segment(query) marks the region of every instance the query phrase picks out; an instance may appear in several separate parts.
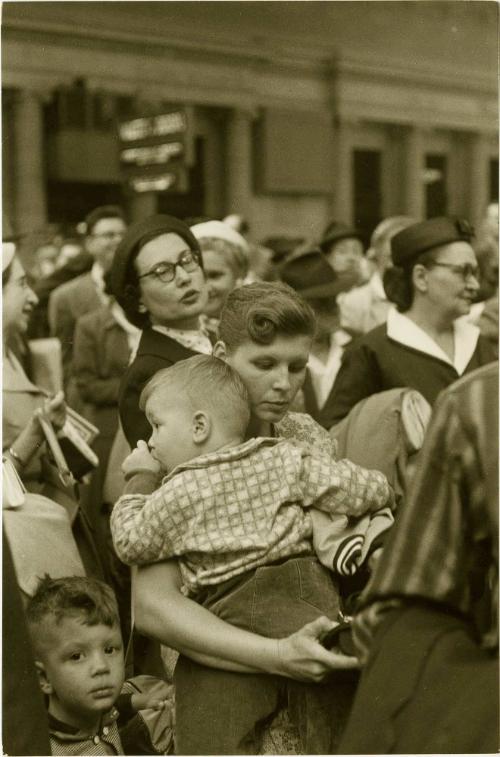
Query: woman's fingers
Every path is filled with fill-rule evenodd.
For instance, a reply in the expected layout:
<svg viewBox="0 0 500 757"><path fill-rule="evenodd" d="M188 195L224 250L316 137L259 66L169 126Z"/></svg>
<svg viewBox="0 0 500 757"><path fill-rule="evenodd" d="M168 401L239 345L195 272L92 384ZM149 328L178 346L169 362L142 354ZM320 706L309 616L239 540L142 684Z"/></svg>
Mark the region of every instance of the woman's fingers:
<svg viewBox="0 0 500 757"><path fill-rule="evenodd" d="M321 643L321 639L337 624L325 617L320 617L307 624L294 634L278 641L278 649L281 671L283 675L301 680L322 681L331 671L360 668L357 658L348 656L339 651L325 649Z"/></svg>

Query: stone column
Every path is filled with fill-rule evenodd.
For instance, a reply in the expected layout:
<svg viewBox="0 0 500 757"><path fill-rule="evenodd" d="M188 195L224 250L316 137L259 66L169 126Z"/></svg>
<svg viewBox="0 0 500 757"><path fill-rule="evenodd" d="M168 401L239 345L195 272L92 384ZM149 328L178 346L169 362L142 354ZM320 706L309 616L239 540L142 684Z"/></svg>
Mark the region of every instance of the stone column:
<svg viewBox="0 0 500 757"><path fill-rule="evenodd" d="M334 194L332 218L327 220L335 220L349 224L353 224L353 171L352 148L350 136L350 130L354 125L343 119L339 119L335 127L334 144L334 171L333 182Z"/></svg>
<svg viewBox="0 0 500 757"><path fill-rule="evenodd" d="M246 218L251 226L252 203L252 182L251 123L254 115L250 110L236 109L231 114L227 123L226 140L226 180L225 185L226 193L226 213L239 213Z"/></svg>
<svg viewBox="0 0 500 757"><path fill-rule="evenodd" d="M417 219L424 219L425 215L425 202L423 176L424 166L425 168L422 130L418 127L410 127L407 132L405 139L404 156L405 166L403 188L404 186L404 213Z"/></svg>
<svg viewBox="0 0 500 757"><path fill-rule="evenodd" d="M143 193L135 193L132 195L128 204L130 215L130 221L133 222L141 220L151 215L157 214L157 194L154 192L145 192Z"/></svg>
<svg viewBox="0 0 500 757"><path fill-rule="evenodd" d="M486 136L481 133L476 133L471 135L470 142L468 168L465 175L468 177L469 185L468 218L477 227L483 218L489 201L489 163L488 142Z"/></svg>
<svg viewBox="0 0 500 757"><path fill-rule="evenodd" d="M15 152L16 157L15 184L15 224L17 233L24 233L34 231L42 228L47 224L46 190L44 161L42 97L37 93L27 90L20 90L15 97L14 108Z"/></svg>

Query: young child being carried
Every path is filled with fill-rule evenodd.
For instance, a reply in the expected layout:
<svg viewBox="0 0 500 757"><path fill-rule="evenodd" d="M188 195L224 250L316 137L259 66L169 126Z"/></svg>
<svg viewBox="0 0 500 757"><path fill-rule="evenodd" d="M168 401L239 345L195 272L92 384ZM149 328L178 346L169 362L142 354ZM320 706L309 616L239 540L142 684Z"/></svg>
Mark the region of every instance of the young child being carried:
<svg viewBox="0 0 500 757"><path fill-rule="evenodd" d="M137 743L146 744L147 754L165 754L173 748L173 704L166 702L170 689L163 681L140 675L135 681L148 685L148 691L142 690L133 680L125 681L124 653L116 598L110 587L95 579L75 576L57 579L46 576L27 603L26 614L42 691L47 697L51 749L53 755L101 755L136 754ZM144 720L132 722L140 710L156 710L162 721L161 744L152 745Z"/></svg>
<svg viewBox="0 0 500 757"><path fill-rule="evenodd" d="M199 355L157 372L144 389L139 402L153 429L148 445L141 440L123 464L128 484L112 511L111 526L115 548L120 559L129 565L142 564L175 557L179 559L184 592L233 624L272 637L286 636L322 614L336 621L341 608L332 575L321 566L312 549L312 508L328 513L337 540L343 541L339 523L346 525L349 518L361 519L393 504L392 490L382 472L366 470L346 460L333 460L329 452L281 438L254 438L244 441L250 415L248 393L237 372L218 358ZM166 474L159 488L155 490L160 472Z"/></svg>

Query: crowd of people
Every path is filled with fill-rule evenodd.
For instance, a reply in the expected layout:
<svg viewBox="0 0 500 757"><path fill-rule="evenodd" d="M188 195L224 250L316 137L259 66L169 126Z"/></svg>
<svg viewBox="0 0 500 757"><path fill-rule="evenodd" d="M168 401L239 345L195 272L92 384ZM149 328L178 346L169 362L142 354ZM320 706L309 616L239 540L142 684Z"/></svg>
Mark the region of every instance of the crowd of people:
<svg viewBox="0 0 500 757"><path fill-rule="evenodd" d="M335 220L315 239L254 241L242 216L183 220L160 213L129 224L120 206L94 208L72 236L41 245L25 271L21 239L3 242L3 748L7 754L292 754L497 752L498 738L498 208L491 206L477 235L466 219L389 217L377 224L366 251L359 230Z"/></svg>

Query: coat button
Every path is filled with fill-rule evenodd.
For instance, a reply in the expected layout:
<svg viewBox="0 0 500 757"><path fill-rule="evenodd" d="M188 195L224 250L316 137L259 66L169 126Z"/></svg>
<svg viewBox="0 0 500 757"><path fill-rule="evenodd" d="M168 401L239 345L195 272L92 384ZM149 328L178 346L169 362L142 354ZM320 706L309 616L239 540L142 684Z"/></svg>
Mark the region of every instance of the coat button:
<svg viewBox="0 0 500 757"><path fill-rule="evenodd" d="M100 739L98 735L97 735L93 737L93 741L96 745L100 743Z"/></svg>
<svg viewBox="0 0 500 757"><path fill-rule="evenodd" d="M107 736L109 732L109 728L106 726L104 727L103 728L103 735L106 736Z"/></svg>

